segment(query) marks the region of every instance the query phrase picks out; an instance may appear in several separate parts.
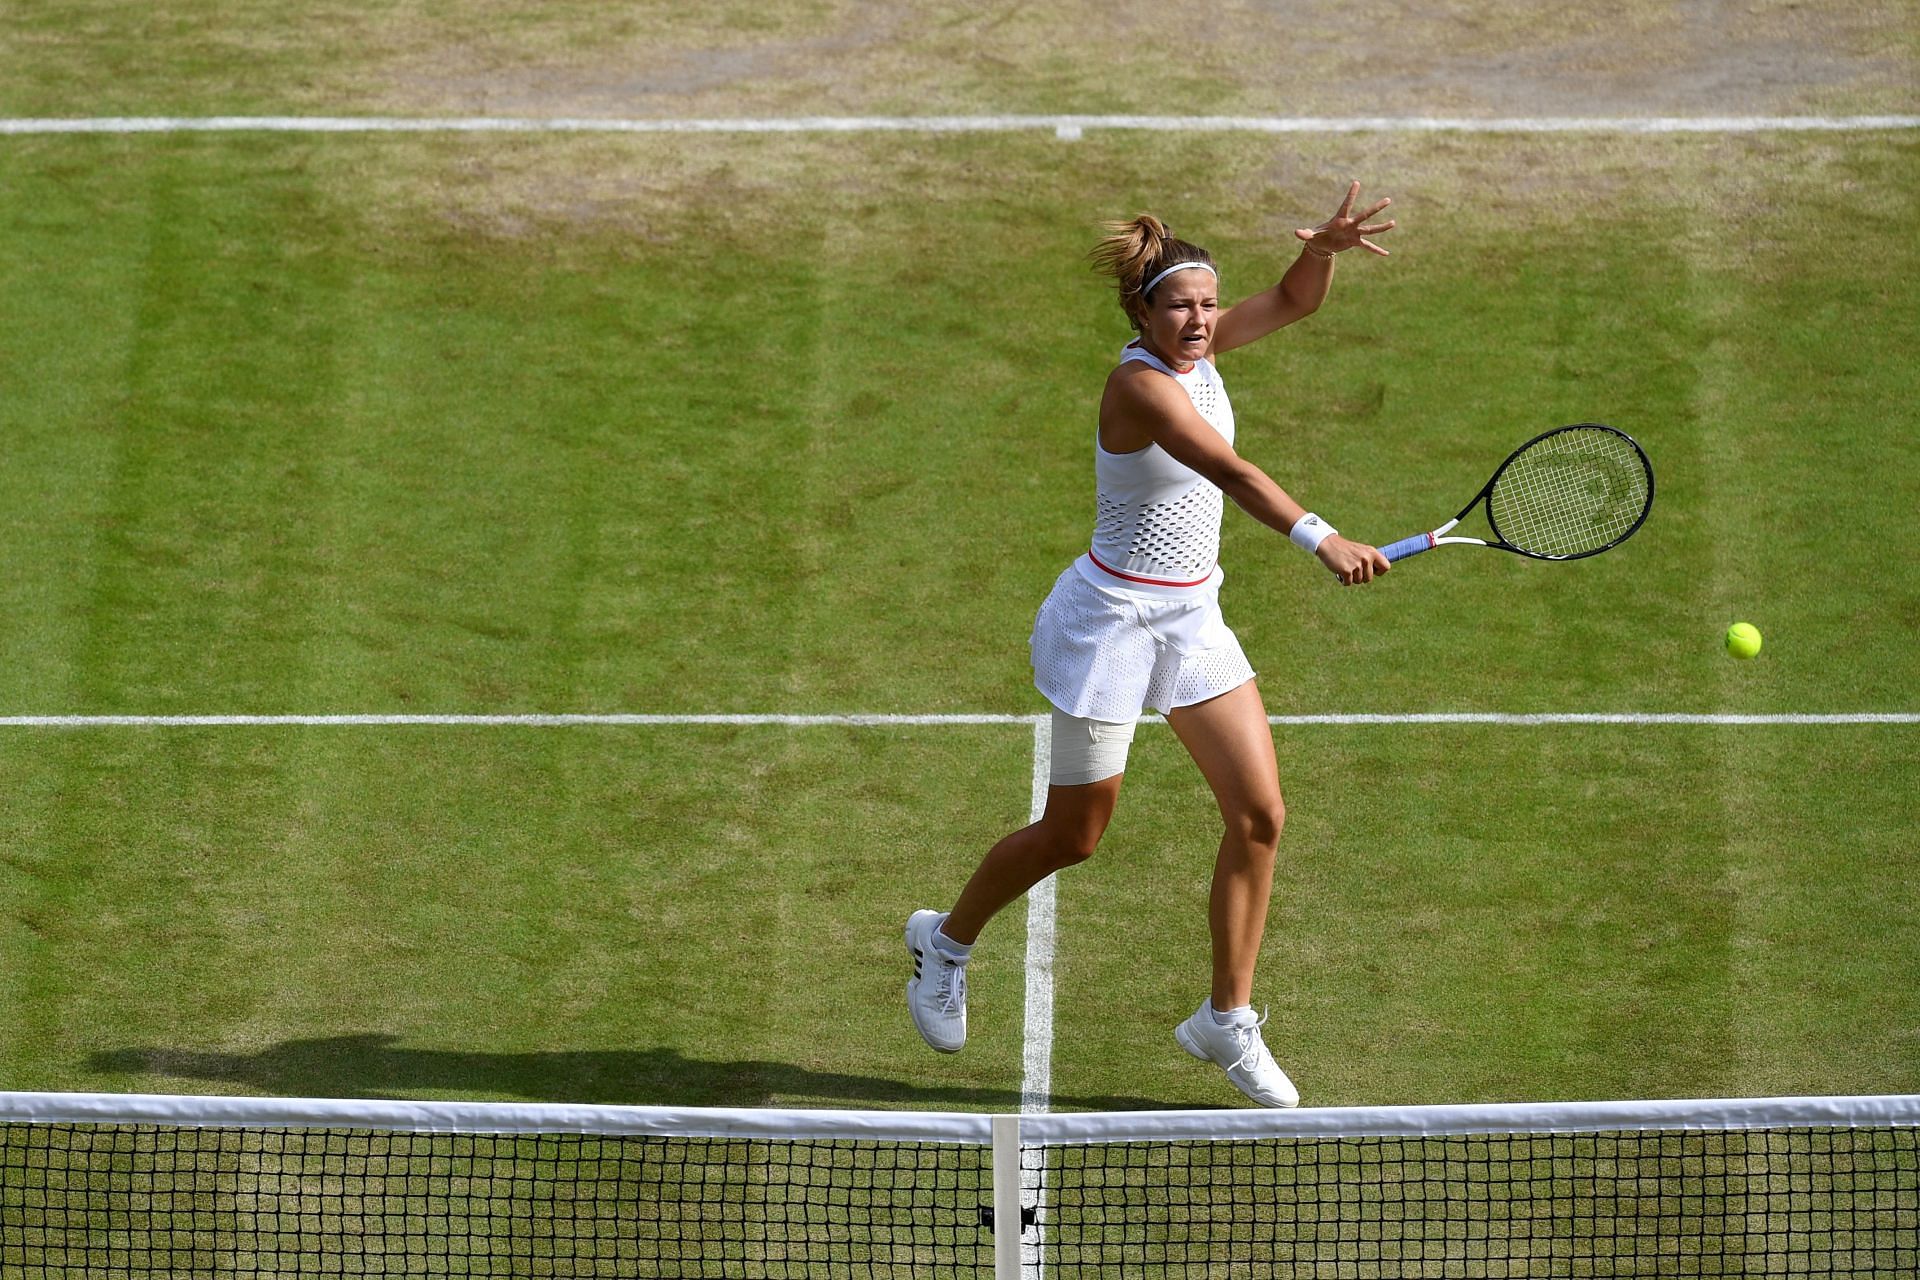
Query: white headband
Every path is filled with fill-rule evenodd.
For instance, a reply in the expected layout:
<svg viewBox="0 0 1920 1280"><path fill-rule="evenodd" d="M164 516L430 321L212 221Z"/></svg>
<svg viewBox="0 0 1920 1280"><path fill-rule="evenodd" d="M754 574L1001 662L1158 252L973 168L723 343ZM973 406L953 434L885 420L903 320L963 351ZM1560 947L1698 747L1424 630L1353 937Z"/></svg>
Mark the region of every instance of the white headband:
<svg viewBox="0 0 1920 1280"><path fill-rule="evenodd" d="M1146 283L1139 292L1143 298L1150 293L1158 283L1169 275L1179 271L1198 268L1206 270L1218 280L1218 272L1211 264L1201 261L1187 261L1168 266Z"/></svg>

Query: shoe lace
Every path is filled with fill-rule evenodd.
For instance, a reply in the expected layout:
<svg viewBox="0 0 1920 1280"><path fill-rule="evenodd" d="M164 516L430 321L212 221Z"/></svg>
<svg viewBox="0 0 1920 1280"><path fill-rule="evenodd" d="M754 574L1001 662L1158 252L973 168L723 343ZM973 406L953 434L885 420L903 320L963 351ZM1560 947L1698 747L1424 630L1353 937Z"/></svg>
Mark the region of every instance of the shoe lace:
<svg viewBox="0 0 1920 1280"><path fill-rule="evenodd" d="M1268 1021L1269 1009L1263 1008L1261 1016L1254 1024L1230 1027L1241 1055L1231 1069L1259 1070L1262 1064L1262 1058L1270 1058L1259 1029Z"/></svg>
<svg viewBox="0 0 1920 1280"><path fill-rule="evenodd" d="M964 1008L966 995L966 965L955 964L941 957L938 966L940 972L937 980L936 991L942 1012L949 1014L957 1013Z"/></svg>

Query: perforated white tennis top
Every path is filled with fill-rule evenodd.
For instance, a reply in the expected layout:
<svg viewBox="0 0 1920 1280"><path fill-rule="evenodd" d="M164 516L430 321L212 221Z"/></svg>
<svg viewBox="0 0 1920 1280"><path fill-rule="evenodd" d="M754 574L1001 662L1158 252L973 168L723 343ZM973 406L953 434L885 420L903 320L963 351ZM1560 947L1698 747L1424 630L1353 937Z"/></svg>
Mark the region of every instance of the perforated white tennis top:
<svg viewBox="0 0 1920 1280"><path fill-rule="evenodd" d="M1103 588L1177 598L1198 595L1216 588L1223 577L1217 559L1224 496L1217 487L1167 453L1157 442L1130 453L1114 454L1101 447L1096 429L1097 518L1090 552L1075 562L1089 581ZM1142 362L1174 379L1184 388L1199 415L1231 445L1235 437L1234 415L1219 373L1208 359L1197 360L1192 369L1181 374L1134 342L1122 350L1121 363Z"/></svg>

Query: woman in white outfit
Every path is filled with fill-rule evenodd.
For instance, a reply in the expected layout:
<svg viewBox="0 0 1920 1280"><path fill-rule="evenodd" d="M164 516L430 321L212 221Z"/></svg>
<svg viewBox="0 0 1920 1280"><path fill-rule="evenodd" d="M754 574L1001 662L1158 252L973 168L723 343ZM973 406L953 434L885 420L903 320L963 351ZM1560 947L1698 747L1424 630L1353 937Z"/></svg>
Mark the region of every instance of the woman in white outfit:
<svg viewBox="0 0 1920 1280"><path fill-rule="evenodd" d="M1297 1092L1264 1045L1250 999L1284 813L1271 730L1251 666L1219 611L1217 554L1223 496L1314 555L1344 585L1364 584L1389 567L1376 548L1345 539L1234 451L1234 418L1213 357L1247 345L1313 312L1329 293L1336 255L1356 246L1385 255L1369 238L1395 226L1367 222L1390 203L1384 198L1355 216L1356 181L1333 219L1297 233L1302 253L1274 287L1223 310L1217 268L1206 250L1174 236L1149 214L1111 226L1091 257L1113 279L1136 334L1108 379L1100 406L1095 454L1098 512L1091 548L1060 576L1036 618L1031 644L1036 685L1054 706L1050 785L1043 817L992 847L949 912L917 911L905 929L914 969L906 991L916 1027L935 1050L957 1052L965 1041L965 966L978 934L992 916L1049 874L1090 857L1112 817L1136 720L1146 705L1161 711L1208 781L1225 821L1210 896L1211 990L1174 1034L1182 1049L1222 1067L1235 1087L1265 1106L1297 1105Z"/></svg>

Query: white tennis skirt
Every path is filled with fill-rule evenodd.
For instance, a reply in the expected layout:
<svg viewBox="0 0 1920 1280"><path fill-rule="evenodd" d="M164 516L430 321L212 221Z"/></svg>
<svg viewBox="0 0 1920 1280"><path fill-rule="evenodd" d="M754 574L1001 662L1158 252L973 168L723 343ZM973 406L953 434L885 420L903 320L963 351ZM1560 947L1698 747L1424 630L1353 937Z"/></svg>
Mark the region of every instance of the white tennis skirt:
<svg viewBox="0 0 1920 1280"><path fill-rule="evenodd" d="M1061 574L1038 612L1030 642L1036 687L1056 708L1070 715L1105 721L1132 721L1149 705L1162 713L1218 697L1255 677L1238 639L1224 621L1218 602L1218 574L1210 587L1190 597L1168 599L1095 585L1076 564Z"/></svg>

